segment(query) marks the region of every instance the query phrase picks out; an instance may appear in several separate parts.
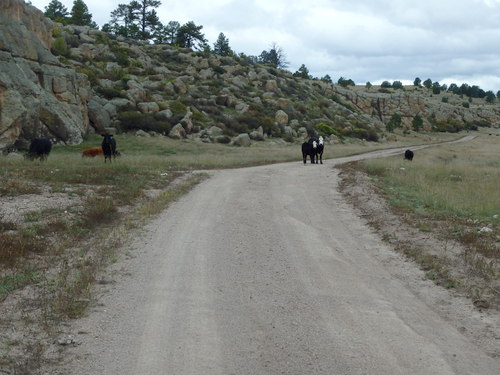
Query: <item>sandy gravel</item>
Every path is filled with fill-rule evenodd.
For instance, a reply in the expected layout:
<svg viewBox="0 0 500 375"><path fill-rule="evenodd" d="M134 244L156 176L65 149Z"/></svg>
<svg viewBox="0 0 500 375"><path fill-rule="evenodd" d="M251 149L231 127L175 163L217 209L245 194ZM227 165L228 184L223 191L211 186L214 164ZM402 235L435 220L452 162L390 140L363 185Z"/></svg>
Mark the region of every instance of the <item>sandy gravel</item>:
<svg viewBox="0 0 500 375"><path fill-rule="evenodd" d="M146 231L123 251L131 256L116 264L115 282L105 287L99 304L84 318L74 322L66 332L75 336L81 345L67 349L66 362L56 373L85 375L244 374L499 374L500 363L463 333L467 323L452 315L445 315L429 301L453 299L444 290L425 280L423 273L395 253L369 229L337 191L338 175L332 166L347 159L326 161L324 165L304 165L300 162L217 172L172 206L147 227ZM471 309L476 324L483 326L497 323Z"/></svg>

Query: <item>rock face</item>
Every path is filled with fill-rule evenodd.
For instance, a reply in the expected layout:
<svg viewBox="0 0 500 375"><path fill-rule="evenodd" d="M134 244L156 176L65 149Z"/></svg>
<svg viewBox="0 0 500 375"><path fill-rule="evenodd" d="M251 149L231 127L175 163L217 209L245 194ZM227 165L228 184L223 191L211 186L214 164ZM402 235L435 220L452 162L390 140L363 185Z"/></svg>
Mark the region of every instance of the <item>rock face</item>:
<svg viewBox="0 0 500 375"><path fill-rule="evenodd" d="M44 17L42 12L20 0L1 0L0 5L0 149L15 146L24 150L32 137L47 136L57 143L75 144L80 143L89 129L87 103L90 98L91 90L86 75L77 73L72 69L65 68L50 51L54 23Z"/></svg>

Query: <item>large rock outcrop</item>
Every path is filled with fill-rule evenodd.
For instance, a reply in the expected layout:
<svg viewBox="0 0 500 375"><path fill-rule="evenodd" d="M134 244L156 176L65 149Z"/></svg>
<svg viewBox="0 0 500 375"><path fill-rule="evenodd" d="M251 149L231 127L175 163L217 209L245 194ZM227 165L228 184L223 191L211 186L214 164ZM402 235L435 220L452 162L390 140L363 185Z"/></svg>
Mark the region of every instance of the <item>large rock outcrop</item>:
<svg viewBox="0 0 500 375"><path fill-rule="evenodd" d="M401 116L403 130L411 130L413 121L417 115L421 117L424 130L456 131L481 126L500 126L500 105L477 99L470 100L451 93L433 94L431 90L413 87L385 90L358 86L345 88L322 80L297 78L290 72L272 68L241 57L226 57L202 53L165 44L152 44L146 41L125 38L83 26L56 24L45 18L42 12L20 0L0 0L0 150L11 147L25 148L31 137L48 136L58 143L79 144L87 133L112 127L122 131L151 131L176 138L192 138L207 142L229 143L228 135L247 134L251 140L262 140L268 137L304 138L319 129L336 137L356 137L373 140L386 131L386 125L395 113ZM211 135L209 129L220 128L224 135Z"/></svg>
<svg viewBox="0 0 500 375"><path fill-rule="evenodd" d="M21 149L26 147L30 139L36 136L48 136L58 143L73 144L80 143L89 129L87 103L90 98L91 90L86 75L76 73L74 69L65 68L50 51L54 24L44 16L42 12L20 0L1 0L0 5L0 150L14 145Z"/></svg>

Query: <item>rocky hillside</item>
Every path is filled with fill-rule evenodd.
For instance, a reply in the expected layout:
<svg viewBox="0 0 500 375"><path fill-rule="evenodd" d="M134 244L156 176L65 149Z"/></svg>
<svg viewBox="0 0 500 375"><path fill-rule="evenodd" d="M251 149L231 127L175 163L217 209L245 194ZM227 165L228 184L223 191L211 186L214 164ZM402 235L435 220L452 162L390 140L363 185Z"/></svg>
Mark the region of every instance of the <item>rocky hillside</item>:
<svg viewBox="0 0 500 375"><path fill-rule="evenodd" d="M244 58L223 57L180 49L167 45L153 45L134 40L128 40L86 27L62 26L44 18L42 12L20 0L3 0L0 4L0 149L25 148L29 139L35 136L48 136L60 144L79 144L87 134L113 128L120 132L131 131L151 132L177 138L194 138L206 142L236 143L244 145L270 137L280 137L290 141L318 131L328 137L354 137L377 141L387 134L385 127L393 114L401 114L403 128L411 130L413 118L418 114L423 120L423 126L428 130L456 131L460 129L500 124L500 106L483 102L469 104L466 99L447 93L433 96L430 90L412 87L398 90L360 87L345 88L329 83L295 77L289 72L251 63Z"/></svg>

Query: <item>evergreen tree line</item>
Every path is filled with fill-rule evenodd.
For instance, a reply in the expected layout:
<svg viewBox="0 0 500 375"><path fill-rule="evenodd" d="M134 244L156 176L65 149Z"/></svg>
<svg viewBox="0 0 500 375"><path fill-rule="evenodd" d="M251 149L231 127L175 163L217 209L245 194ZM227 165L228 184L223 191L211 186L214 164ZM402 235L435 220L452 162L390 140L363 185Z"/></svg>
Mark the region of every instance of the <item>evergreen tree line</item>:
<svg viewBox="0 0 500 375"><path fill-rule="evenodd" d="M259 56L248 56L243 53L237 54L230 47L228 38L221 32L211 49L202 31L203 27L191 21L183 25L176 21L171 21L164 25L159 19L156 10L162 3L158 0L134 0L127 4L120 4L110 15L110 21L102 26L102 31L129 38L144 40L158 44L168 44L223 56L239 57L249 64L261 63L266 64L278 69L286 69L289 64L286 60L286 56L282 48L275 43L272 44L269 50L263 50ZM71 12L58 0L52 0L45 8L45 16L60 23L98 28L97 24L92 20L92 16L83 0L74 0ZM465 83L460 86L453 83L448 86L434 82L429 78L424 81L417 77L414 81L414 86L430 88L436 94L446 91L459 95L464 95L470 98L485 98L487 102L493 102L495 97L500 98L500 89L496 95L491 91L485 91L476 85L471 86ZM292 75L296 77L308 79L318 79L311 76L306 66L304 64ZM381 83L382 88L403 89L403 84L399 81L390 82L386 81ZM352 79L340 77L337 83L344 87L356 85ZM319 79L325 82L332 83L332 78L328 74ZM369 88L373 85L368 81L365 86Z"/></svg>
<svg viewBox="0 0 500 375"><path fill-rule="evenodd" d="M230 56L243 58L247 63L258 63L269 64L275 68L284 69L288 66L284 52L276 43L272 44L269 50L265 50L258 56L248 56L242 53L238 54L231 49L228 38L224 34L220 33L212 49L202 31L203 27L191 21L183 25L176 21L171 21L165 24L160 21L156 11L162 2L158 0L134 0L127 4L119 4L116 9L111 12L109 22L103 25L102 31L129 38L143 40L158 44L165 44L174 45L181 48L185 48L212 53L222 56ZM58 0L52 0L45 8L45 16L57 22L68 24L98 28L97 24L92 20L92 16L83 0L74 0L71 12Z"/></svg>
<svg viewBox="0 0 500 375"><path fill-rule="evenodd" d="M457 84L453 83L448 86L445 84L441 85L438 81L434 82L429 78L422 82L422 80L417 76L412 84L416 87L424 87L432 90L433 94L439 94L442 92L447 92L472 98L484 98L488 102L494 102L495 97L500 98L500 91L497 91L496 95L492 90L485 91L476 85L469 86L466 82L459 86ZM391 84L388 80L381 83L381 88L388 88L403 89L403 84L399 81L395 81Z"/></svg>

